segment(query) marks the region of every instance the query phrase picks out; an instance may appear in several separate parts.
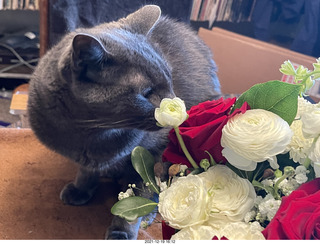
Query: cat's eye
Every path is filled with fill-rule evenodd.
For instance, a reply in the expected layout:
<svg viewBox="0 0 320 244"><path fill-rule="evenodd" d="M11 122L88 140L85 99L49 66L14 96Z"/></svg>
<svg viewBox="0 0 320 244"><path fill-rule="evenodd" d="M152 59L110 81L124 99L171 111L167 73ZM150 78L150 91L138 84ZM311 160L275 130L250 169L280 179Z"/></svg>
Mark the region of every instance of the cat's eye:
<svg viewBox="0 0 320 244"><path fill-rule="evenodd" d="M153 89L150 87L148 88L144 90L143 90L142 94L145 98L149 98L153 93Z"/></svg>

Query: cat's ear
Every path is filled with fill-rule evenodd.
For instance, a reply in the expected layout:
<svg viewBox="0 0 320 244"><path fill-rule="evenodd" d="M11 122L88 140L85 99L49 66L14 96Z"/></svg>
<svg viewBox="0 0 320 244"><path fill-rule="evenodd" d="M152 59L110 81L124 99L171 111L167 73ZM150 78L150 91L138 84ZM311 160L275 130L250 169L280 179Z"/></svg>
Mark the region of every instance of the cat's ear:
<svg viewBox="0 0 320 244"><path fill-rule="evenodd" d="M125 23L130 26L131 30L132 30L136 33L147 35L153 28L159 19L161 15L161 10L159 6L155 5L146 5L135 12L129 15L125 18Z"/></svg>
<svg viewBox="0 0 320 244"><path fill-rule="evenodd" d="M72 56L73 60L74 68L79 69L80 69L86 65L91 63L99 63L106 54L107 52L103 45L98 39L93 36L86 34L77 34L74 38L72 44L73 52Z"/></svg>

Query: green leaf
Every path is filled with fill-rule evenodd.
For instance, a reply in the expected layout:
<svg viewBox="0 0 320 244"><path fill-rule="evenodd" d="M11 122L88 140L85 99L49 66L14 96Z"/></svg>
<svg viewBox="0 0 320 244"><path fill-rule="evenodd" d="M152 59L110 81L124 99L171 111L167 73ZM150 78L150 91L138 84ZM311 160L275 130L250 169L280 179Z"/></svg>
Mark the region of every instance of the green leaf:
<svg viewBox="0 0 320 244"><path fill-rule="evenodd" d="M234 109L240 108L245 101L248 103L251 109L262 109L270 111L278 115L283 119L288 122L289 126L293 121L297 113L298 99L300 88L300 84L291 84L283 82L276 80L264 83L258 84L253 86L239 97L235 104Z"/></svg>
<svg viewBox="0 0 320 244"><path fill-rule="evenodd" d="M151 190L158 194L160 193L159 188L156 183L155 181L154 168L155 160L151 153L146 149L140 146L136 146L133 150L131 154L131 158L132 164L134 168L139 174L145 183L148 183Z"/></svg>
<svg viewBox="0 0 320 244"><path fill-rule="evenodd" d="M145 216L146 215L150 213L156 208L157 204L156 202L152 201L148 199L142 197L135 196L131 197L125 198L119 201L115 204L113 206L111 209L112 214L123 218L130 222L133 221L139 217Z"/></svg>

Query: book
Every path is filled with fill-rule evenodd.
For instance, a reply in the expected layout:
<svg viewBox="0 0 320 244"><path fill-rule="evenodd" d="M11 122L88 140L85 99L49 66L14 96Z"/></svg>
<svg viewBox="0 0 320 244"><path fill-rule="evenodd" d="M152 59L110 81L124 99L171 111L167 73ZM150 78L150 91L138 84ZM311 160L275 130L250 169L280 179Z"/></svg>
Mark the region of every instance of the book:
<svg viewBox="0 0 320 244"><path fill-rule="evenodd" d="M207 7L209 0L203 0L202 3L200 12L198 18L198 20L203 21L205 20L205 14L207 10Z"/></svg>
<svg viewBox="0 0 320 244"><path fill-rule="evenodd" d="M193 3L191 15L190 19L194 21L209 21L209 26L213 25L214 21L220 21L237 23L247 21L251 21L253 10L255 6L256 0L194 0Z"/></svg>
<svg viewBox="0 0 320 244"><path fill-rule="evenodd" d="M198 20L199 13L202 1L203 0L193 0L193 5L191 13L191 18L189 19L196 21Z"/></svg>

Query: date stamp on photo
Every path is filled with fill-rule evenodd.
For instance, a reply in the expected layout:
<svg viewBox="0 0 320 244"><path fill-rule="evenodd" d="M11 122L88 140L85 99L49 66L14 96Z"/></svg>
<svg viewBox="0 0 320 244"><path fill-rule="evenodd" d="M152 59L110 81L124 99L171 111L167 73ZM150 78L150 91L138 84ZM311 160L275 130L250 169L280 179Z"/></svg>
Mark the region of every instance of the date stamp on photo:
<svg viewBox="0 0 320 244"><path fill-rule="evenodd" d="M145 240L145 243L150 244L167 244L176 243L176 241L174 240Z"/></svg>

